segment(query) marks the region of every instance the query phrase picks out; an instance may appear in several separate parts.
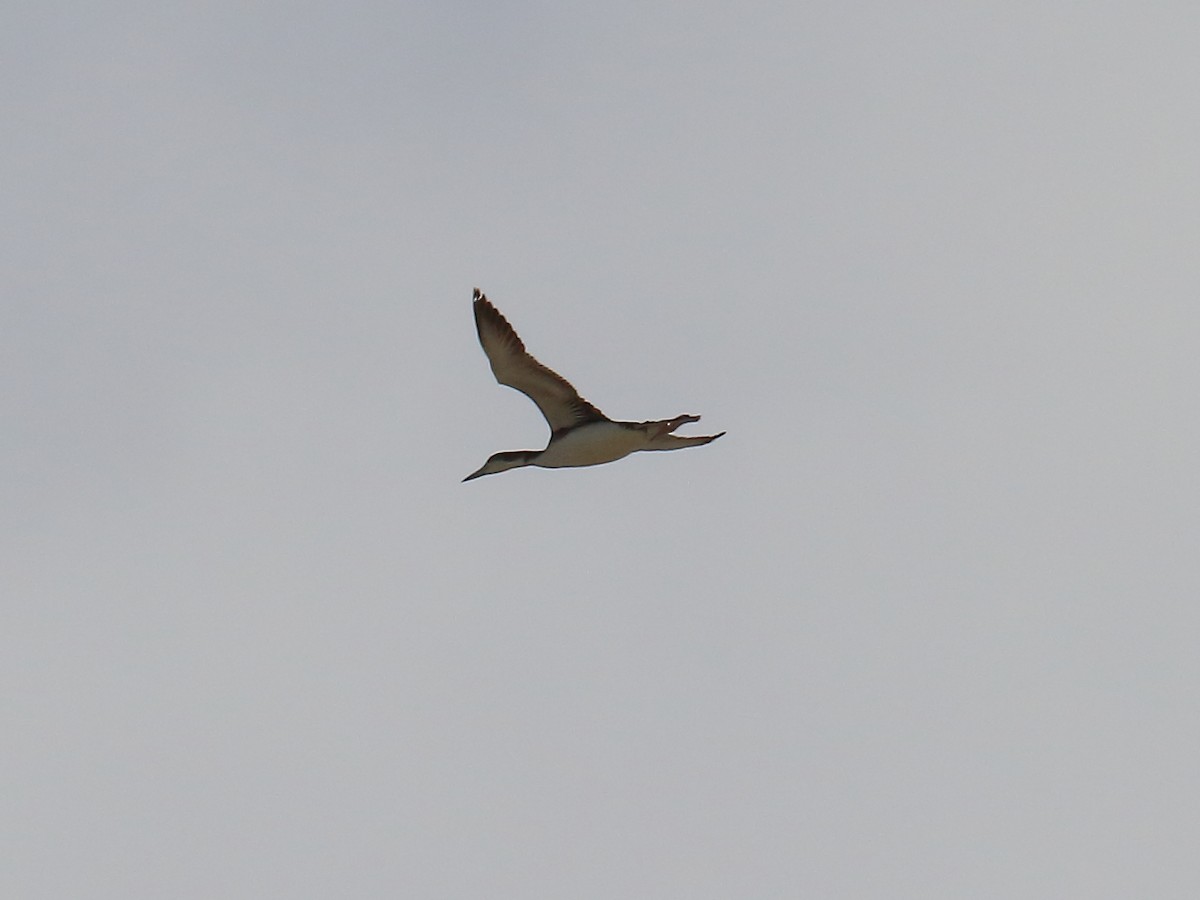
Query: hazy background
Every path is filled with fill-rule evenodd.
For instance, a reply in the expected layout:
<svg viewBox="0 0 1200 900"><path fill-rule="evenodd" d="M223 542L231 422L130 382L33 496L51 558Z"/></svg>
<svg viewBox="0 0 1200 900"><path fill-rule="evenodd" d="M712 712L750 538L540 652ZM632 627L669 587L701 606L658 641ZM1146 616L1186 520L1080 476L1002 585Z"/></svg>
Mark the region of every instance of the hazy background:
<svg viewBox="0 0 1200 900"><path fill-rule="evenodd" d="M1200 351L1200 10L1186 2L651 3L5 3L0 41L2 498L0 895L16 898L1194 898L1200 895L1200 507L1197 355ZM539 356L614 418L705 415L688 433L729 432L713 446L575 471L523 470L460 485L493 451L542 447L546 426L527 399L495 384L474 334L469 297L478 284Z"/></svg>

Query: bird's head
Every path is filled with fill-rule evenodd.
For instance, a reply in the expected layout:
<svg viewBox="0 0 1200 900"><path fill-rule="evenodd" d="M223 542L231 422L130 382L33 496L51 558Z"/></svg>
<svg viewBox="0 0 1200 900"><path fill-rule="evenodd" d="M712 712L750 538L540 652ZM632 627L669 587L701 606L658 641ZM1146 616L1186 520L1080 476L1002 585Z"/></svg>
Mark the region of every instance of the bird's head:
<svg viewBox="0 0 1200 900"><path fill-rule="evenodd" d="M532 457L538 455L539 451L521 450L523 451L505 451L494 454L487 460L481 468L464 478L463 482L469 481L482 476L492 474L527 465Z"/></svg>

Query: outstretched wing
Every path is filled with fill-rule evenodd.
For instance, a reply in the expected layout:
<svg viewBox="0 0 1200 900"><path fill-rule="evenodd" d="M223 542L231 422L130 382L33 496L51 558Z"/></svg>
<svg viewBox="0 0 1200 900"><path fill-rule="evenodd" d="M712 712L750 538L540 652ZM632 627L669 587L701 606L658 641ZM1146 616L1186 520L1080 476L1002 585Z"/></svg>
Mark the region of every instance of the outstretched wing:
<svg viewBox="0 0 1200 900"><path fill-rule="evenodd" d="M602 421L608 419L602 412L581 397L571 384L528 354L523 343L506 319L479 290L474 291L474 316L481 345L490 362L493 373L499 383L516 389L527 395L540 409L553 433L591 421Z"/></svg>

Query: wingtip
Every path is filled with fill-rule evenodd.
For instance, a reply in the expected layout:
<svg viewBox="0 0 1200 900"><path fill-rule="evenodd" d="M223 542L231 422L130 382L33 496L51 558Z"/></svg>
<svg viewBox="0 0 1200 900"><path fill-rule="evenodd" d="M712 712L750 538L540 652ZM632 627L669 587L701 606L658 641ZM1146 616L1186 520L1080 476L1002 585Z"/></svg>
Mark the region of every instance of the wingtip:
<svg viewBox="0 0 1200 900"><path fill-rule="evenodd" d="M481 299L486 299L482 291L477 287L475 287L473 293L473 300L478 301Z"/></svg>

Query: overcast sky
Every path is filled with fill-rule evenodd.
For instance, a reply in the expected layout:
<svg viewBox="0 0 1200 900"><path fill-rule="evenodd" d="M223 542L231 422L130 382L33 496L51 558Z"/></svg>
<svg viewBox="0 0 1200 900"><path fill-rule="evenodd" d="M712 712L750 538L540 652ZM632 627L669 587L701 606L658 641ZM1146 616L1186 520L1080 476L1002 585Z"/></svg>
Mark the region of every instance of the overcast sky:
<svg viewBox="0 0 1200 900"><path fill-rule="evenodd" d="M0 704L0 895L16 898L941 898L1200 897L1200 482L1200 116L1200 11L1189 2L535 3L117 3L6 3L0 34L0 224ZM537 355L614 419L704 415L686 434L729 433L713 445L577 470L524 469L461 484L494 451L543 447L546 425L528 399L495 383L475 336L469 299L482 287Z"/></svg>

